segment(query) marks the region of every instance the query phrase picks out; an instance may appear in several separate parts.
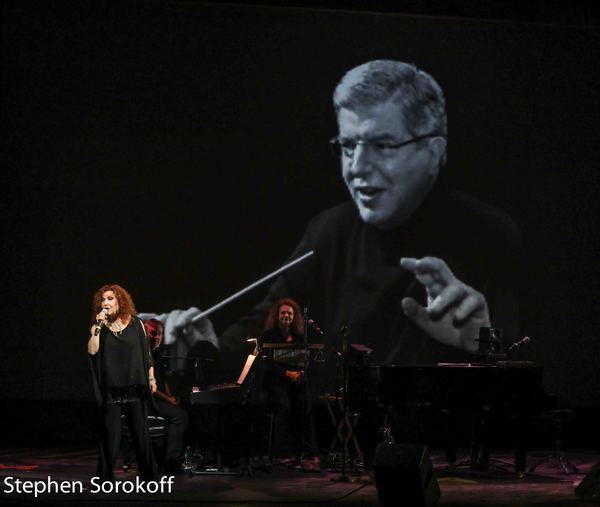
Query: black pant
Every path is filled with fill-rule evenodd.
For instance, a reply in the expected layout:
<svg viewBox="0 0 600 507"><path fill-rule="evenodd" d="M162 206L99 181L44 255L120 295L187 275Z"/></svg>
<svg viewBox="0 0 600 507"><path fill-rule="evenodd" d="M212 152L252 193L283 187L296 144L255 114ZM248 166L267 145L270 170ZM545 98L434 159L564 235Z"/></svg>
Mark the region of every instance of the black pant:
<svg viewBox="0 0 600 507"><path fill-rule="evenodd" d="M144 480L157 480L157 471L147 425L147 413L145 404L141 398L124 403L106 403L102 412L103 420L103 425L100 442L100 452L97 469L97 476L104 480L114 480L114 468L121 441L121 415L125 414L130 434L133 442L140 475Z"/></svg>
<svg viewBox="0 0 600 507"><path fill-rule="evenodd" d="M314 420L310 395L306 382L294 383L289 379L280 377L270 387L274 421L273 434L273 455L280 457L290 454L298 455L303 452L309 452L315 455L317 451Z"/></svg>
<svg viewBox="0 0 600 507"><path fill-rule="evenodd" d="M155 402L157 413L165 419L168 426L166 454L165 457L167 462L177 460L182 458L184 450L183 445L184 435L188 425L189 417L187 413L183 408L176 406L161 398L155 397Z"/></svg>

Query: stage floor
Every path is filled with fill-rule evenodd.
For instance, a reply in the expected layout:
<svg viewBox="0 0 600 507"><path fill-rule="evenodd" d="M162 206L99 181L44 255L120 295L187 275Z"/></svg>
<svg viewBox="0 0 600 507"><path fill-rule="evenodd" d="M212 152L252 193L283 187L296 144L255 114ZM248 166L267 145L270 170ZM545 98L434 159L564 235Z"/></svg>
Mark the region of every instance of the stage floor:
<svg viewBox="0 0 600 507"><path fill-rule="evenodd" d="M285 505L306 506L311 505L378 506L376 486L367 473L350 477L350 482L335 481L341 474L323 468L320 473L307 473L291 466L278 466L269 471L256 470L251 474L225 476L221 475L191 475L187 473L176 474L170 493L166 476L162 483L154 485L160 490L155 493L132 492L107 494L91 491L99 488L90 481L95 471L96 449L42 449L22 448L0 449L0 504L5 505L124 505L187 505L191 503L225 506ZM543 464L532 474L520 480L511 472L496 470L477 473L468 470L448 471L441 451L431 451L432 459L442 494L439 506L489 506L516 507L533 506L556 507L598 505L577 500L573 489L600 459L599 452L568 451L570 461L579 468L579 473L566 475L553 463ZM38 491L46 487L49 479L65 488L76 490L82 485L83 492L41 493L35 498L34 493L17 492L17 488L24 489L24 483L16 480L37 482ZM120 483L129 482L128 488L134 488L136 475L134 468L128 472L119 471L116 478ZM528 460L529 467L550 452L544 451L530 452ZM511 461L510 453L493 453L492 458Z"/></svg>

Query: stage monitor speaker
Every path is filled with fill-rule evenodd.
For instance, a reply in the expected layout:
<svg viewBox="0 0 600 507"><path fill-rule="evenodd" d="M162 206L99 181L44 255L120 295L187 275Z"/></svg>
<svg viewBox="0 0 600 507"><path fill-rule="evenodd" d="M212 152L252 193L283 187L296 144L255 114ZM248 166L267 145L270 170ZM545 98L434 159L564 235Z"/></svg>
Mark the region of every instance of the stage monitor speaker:
<svg viewBox="0 0 600 507"><path fill-rule="evenodd" d="M379 501L385 506L423 507L436 505L440 497L440 489L434 474L433 466L426 446L422 445L396 444L381 443L377 447L373 465Z"/></svg>
<svg viewBox="0 0 600 507"><path fill-rule="evenodd" d="M575 488L575 494L579 499L591 502L600 502L600 463L597 463L592 469L584 478L580 484Z"/></svg>

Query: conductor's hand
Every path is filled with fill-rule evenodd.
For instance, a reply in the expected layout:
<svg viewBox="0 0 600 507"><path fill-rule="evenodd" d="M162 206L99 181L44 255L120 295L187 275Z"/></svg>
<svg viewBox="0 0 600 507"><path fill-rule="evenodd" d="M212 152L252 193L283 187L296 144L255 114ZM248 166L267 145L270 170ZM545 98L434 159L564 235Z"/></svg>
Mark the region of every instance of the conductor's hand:
<svg viewBox="0 0 600 507"><path fill-rule="evenodd" d="M286 370L285 376L289 379L294 383L298 384L304 381L304 372L302 371L298 371Z"/></svg>
<svg viewBox="0 0 600 507"><path fill-rule="evenodd" d="M403 298L402 307L405 314L431 337L443 344L473 352L477 351L477 341L480 327L489 327L490 323L488 307L484 295L457 279L445 262L441 259L433 257L425 257L420 259L412 258L401 258L400 263L401 267L413 273L418 281L424 286L427 294L427 308L423 307L412 298Z"/></svg>
<svg viewBox="0 0 600 507"><path fill-rule="evenodd" d="M186 310L173 310L169 312L161 314L146 312L141 312L137 314L141 320L146 321L153 318L162 322L164 326L164 333L163 344L170 345L179 341L185 343L189 349L197 342L202 341L207 341L211 343L218 349L219 347L219 340L215 333L214 329L210 320L206 317L196 320L193 319L202 312L197 307L192 307Z"/></svg>
<svg viewBox="0 0 600 507"><path fill-rule="evenodd" d="M192 307L187 310L174 310L169 314L165 324L165 344L173 343L178 340L185 340L190 346L199 341L209 341L218 348L219 346L218 339L214 331L211 321L206 317L196 321L193 319L202 312L197 307Z"/></svg>

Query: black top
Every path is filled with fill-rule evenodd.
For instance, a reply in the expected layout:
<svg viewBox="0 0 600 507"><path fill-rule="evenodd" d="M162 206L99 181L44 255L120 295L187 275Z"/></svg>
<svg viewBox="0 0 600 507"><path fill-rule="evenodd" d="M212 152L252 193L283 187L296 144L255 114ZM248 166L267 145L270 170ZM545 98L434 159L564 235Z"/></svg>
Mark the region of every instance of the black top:
<svg viewBox="0 0 600 507"><path fill-rule="evenodd" d="M98 353L90 357L92 361L94 386L96 396L99 404L114 401L123 401L127 398L131 399L146 395L150 391L148 375L148 370L153 364L142 322L137 318L132 318L129 324L119 333L113 333L107 326L103 326L99 336L99 348Z"/></svg>
<svg viewBox="0 0 600 507"><path fill-rule="evenodd" d="M348 202L325 211L310 222L300 243L289 259L294 259L313 249L316 255L284 272L272 285L266 298L248 315L223 335L222 342L224 351L238 348L245 331L253 332L257 324L261 323L273 302L281 297L290 297L309 308L309 314L324 330L327 343L339 350L341 341L340 328L346 326L348 342L368 344L374 348L374 360L381 363L418 364L463 360L473 357L464 352L441 344L428 336L405 316L401 307L401 300L409 295L425 305L425 291L410 272L399 266L399 258L433 256L443 259L458 279L485 295L493 325L504 328L507 339L516 338L518 332L519 232L511 219L500 211L438 182L417 212L405 223L393 230L383 231L362 221L353 202Z"/></svg>

